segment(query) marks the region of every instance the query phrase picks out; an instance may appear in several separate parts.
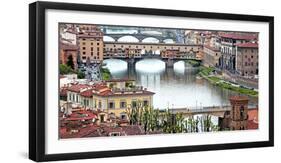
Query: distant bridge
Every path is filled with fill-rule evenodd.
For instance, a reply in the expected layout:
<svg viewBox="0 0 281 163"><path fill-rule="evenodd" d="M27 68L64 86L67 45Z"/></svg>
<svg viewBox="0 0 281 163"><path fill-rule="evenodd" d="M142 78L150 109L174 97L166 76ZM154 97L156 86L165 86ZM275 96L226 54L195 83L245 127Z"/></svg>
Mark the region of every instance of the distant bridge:
<svg viewBox="0 0 281 163"><path fill-rule="evenodd" d="M109 33L111 34L105 33L104 36L107 36L111 38L116 42L118 42L119 39L123 37L130 36L138 40L138 42L142 42L147 38L154 38L158 40L160 42L158 43L163 43L165 39L166 40L171 39L174 43L176 39L177 38L165 36L159 35L148 34L142 33L127 34L117 33Z"/></svg>
<svg viewBox="0 0 281 163"><path fill-rule="evenodd" d="M226 105L224 106L214 106L204 107L200 109L199 109L195 107L191 108L173 108L169 110L172 114L181 113L185 116L189 116L201 114L207 114L216 116L221 117L225 115L223 114L227 111L231 111L232 108L231 105ZM252 106L248 106L248 110L254 109L256 108Z"/></svg>

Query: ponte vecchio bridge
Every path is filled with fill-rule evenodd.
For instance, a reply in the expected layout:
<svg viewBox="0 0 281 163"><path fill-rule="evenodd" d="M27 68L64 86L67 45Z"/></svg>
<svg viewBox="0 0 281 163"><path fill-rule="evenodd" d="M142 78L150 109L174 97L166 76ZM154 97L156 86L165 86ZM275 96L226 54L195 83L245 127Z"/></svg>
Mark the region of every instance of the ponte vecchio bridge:
<svg viewBox="0 0 281 163"><path fill-rule="evenodd" d="M192 45L173 43L154 43L134 42L104 42L104 54L103 58L106 59L120 59L128 61L133 63L136 61L146 58L153 58L160 59L166 62L166 63L168 67L172 67L174 63L174 61L183 60L196 60L201 61L200 53L202 52L202 45Z"/></svg>

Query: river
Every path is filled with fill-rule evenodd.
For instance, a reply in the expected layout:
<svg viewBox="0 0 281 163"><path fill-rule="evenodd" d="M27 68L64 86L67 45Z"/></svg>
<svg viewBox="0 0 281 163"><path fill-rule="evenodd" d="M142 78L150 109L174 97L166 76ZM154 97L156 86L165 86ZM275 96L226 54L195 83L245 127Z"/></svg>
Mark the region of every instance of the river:
<svg viewBox="0 0 281 163"><path fill-rule="evenodd" d="M183 61L179 61L175 63L173 68L166 68L164 62L160 60L156 59L145 59L138 61L135 65L128 68L127 62L121 60L115 59L108 59L103 61L111 73L113 78L127 78L136 80L137 85L141 85L151 91L156 93L153 97L153 104L154 108L164 109L169 108L181 108L190 107L201 108L205 106L212 106L229 105L229 101L228 98L233 95L237 95L238 93L215 86L211 84L207 81L203 79L195 78L199 68L195 68L188 64ZM255 105L257 104L257 98L250 98L250 104Z"/></svg>

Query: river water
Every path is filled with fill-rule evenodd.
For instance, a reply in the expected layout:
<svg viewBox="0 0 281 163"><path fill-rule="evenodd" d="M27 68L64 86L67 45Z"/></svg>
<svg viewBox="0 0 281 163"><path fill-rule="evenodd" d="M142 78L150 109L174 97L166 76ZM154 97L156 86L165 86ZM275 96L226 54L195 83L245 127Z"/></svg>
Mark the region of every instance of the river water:
<svg viewBox="0 0 281 163"><path fill-rule="evenodd" d="M128 66L126 62L121 60L115 59L108 59L103 61L111 73L113 78L124 78L135 79L137 84L142 86L155 93L153 97L153 104L154 108L164 109L169 108L183 108L190 107L201 108L205 106L214 106L229 105L229 101L228 98L233 95L237 95L238 93L228 90L217 87L211 84L207 81L203 79L196 78L196 76L198 69L191 66L183 61L179 61L175 63L173 68L166 68L164 62L160 60L156 59L144 59L139 61L133 66ZM250 98L250 104L255 105L257 104L257 98Z"/></svg>

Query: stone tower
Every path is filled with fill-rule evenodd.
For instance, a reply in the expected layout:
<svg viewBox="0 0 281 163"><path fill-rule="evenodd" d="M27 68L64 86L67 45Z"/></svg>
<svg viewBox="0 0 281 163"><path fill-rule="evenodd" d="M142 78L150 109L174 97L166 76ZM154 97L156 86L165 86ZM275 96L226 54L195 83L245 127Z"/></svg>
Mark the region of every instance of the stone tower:
<svg viewBox="0 0 281 163"><path fill-rule="evenodd" d="M229 98L231 105L232 108L230 112L230 125L229 123L230 130L245 130L247 129L248 113L248 103L249 99L247 97L243 96L233 96Z"/></svg>

